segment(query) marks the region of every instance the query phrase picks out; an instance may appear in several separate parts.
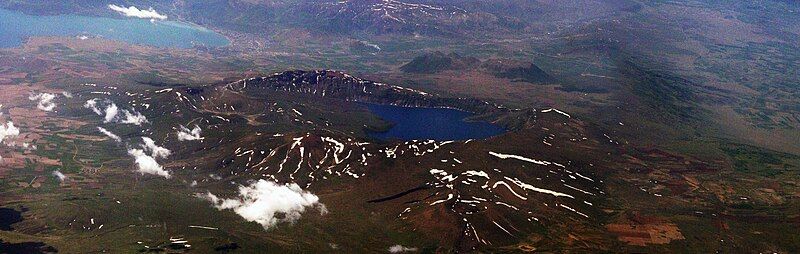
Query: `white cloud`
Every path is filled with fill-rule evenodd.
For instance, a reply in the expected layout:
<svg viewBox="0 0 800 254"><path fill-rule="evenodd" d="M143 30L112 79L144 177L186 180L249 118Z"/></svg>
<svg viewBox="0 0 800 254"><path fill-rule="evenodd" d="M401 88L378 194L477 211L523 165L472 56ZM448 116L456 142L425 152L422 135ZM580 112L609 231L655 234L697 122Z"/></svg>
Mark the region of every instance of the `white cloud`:
<svg viewBox="0 0 800 254"><path fill-rule="evenodd" d="M154 141L147 137L142 137L144 143L140 146L144 149L128 149L128 154L134 157L140 173L145 174L150 174L162 176L166 178L170 178L170 174L156 161L156 158L167 158L172 152L163 147L156 145ZM145 153L149 150L150 155Z"/></svg>
<svg viewBox="0 0 800 254"><path fill-rule="evenodd" d="M303 190L296 184L280 185L274 182L261 179L248 186L240 185L238 197L229 199L222 199L211 193L199 194L196 196L209 200L218 210L231 209L246 220L258 223L266 229L268 229L280 222L288 222L292 223L299 219L307 207L319 207L323 215L326 211L316 195Z"/></svg>
<svg viewBox="0 0 800 254"><path fill-rule="evenodd" d="M177 132L178 140L181 141L201 140L204 138L199 135L201 134L201 130L199 126L195 125L195 127L194 128L190 130L182 125L181 124L179 132Z"/></svg>
<svg viewBox="0 0 800 254"><path fill-rule="evenodd" d="M154 141L151 138L147 137L142 137L144 144L142 147L146 150L151 152L151 156L155 157L156 158L167 158L171 153L171 151L163 147L156 145Z"/></svg>
<svg viewBox="0 0 800 254"><path fill-rule="evenodd" d="M147 137L142 137L144 143L143 147L147 150L151 151L151 155L158 158L159 157L164 158L168 157L171 153L171 151L163 147L156 145L154 141L151 138Z"/></svg>
<svg viewBox="0 0 800 254"><path fill-rule="evenodd" d="M96 98L94 99L88 100L84 103L84 107L92 110L96 114L104 117L104 123L115 122L119 122L125 124L129 124L140 125L148 122L145 116L138 112L134 110L120 110L115 103L108 100L100 101ZM106 105L105 109L100 109L103 107L99 105L101 102ZM120 112L122 113L122 117L120 117Z"/></svg>
<svg viewBox="0 0 800 254"><path fill-rule="evenodd" d="M399 245L396 245L389 247L388 251L391 253L411 252L416 252L418 249L414 247L407 247L397 244Z"/></svg>
<svg viewBox="0 0 800 254"><path fill-rule="evenodd" d="M140 125L144 123L148 122L145 116L144 117L141 113L134 111L130 112L127 110L123 110L123 115L124 113L125 117L121 122L125 124L129 124Z"/></svg>
<svg viewBox="0 0 800 254"><path fill-rule="evenodd" d="M127 153L135 158L135 163L137 164L138 170L141 174L150 174L162 176L166 178L170 178L170 174L152 157L146 154L145 154L144 150L138 149L129 149Z"/></svg>
<svg viewBox="0 0 800 254"><path fill-rule="evenodd" d="M109 131L101 127L97 127L100 132L112 139L116 141L116 142L120 142L122 141L120 137Z"/></svg>
<svg viewBox="0 0 800 254"><path fill-rule="evenodd" d="M53 176L55 176L58 180L62 182L66 180L67 178L68 177L59 171L57 170L52 172Z"/></svg>
<svg viewBox="0 0 800 254"><path fill-rule="evenodd" d="M101 102L107 105L105 109L101 109L102 106L99 105L100 100L96 98L85 101L83 107L90 109L96 114L104 117L104 122L108 123L109 122L113 121L116 117L118 113L118 107L114 103L107 100Z"/></svg>
<svg viewBox="0 0 800 254"><path fill-rule="evenodd" d="M61 93L64 97L69 98L73 98L73 97L72 93L65 91L64 91Z"/></svg>
<svg viewBox="0 0 800 254"><path fill-rule="evenodd" d="M112 103L103 111L105 112L104 121L105 122L107 123L113 121L116 117L118 113L118 107L113 103Z"/></svg>
<svg viewBox="0 0 800 254"><path fill-rule="evenodd" d="M92 111L98 115L103 115L103 113L97 106L98 99L96 98L88 100L83 104L84 108L92 109Z"/></svg>
<svg viewBox="0 0 800 254"><path fill-rule="evenodd" d="M134 6L125 7L123 6L119 6L112 4L107 5L110 9L129 17L133 17L147 19L157 19L162 20L167 19L168 16L157 13L151 6L148 10L138 8Z"/></svg>
<svg viewBox="0 0 800 254"><path fill-rule="evenodd" d="M52 111L56 106L53 100L56 96L55 94L47 93L40 93L35 95L31 94L29 97L29 100L34 101L38 101L37 106L38 109L45 111Z"/></svg>
<svg viewBox="0 0 800 254"><path fill-rule="evenodd" d="M13 122L10 121L6 123L8 124L0 124L0 142L1 142L7 137L20 135L20 132L18 128L14 126Z"/></svg>

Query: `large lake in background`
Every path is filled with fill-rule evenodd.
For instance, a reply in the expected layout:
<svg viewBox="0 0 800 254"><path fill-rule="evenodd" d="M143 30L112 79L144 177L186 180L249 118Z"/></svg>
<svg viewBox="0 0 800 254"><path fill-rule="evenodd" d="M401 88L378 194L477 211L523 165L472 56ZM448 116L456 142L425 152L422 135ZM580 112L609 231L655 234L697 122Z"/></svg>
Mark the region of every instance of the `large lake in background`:
<svg viewBox="0 0 800 254"><path fill-rule="evenodd" d="M99 37L127 42L128 43L161 47L189 48L195 45L216 46L224 46L229 44L227 38L211 30L195 25L174 21L152 21L144 19L127 18L121 19L72 15L40 16L28 15L20 12L0 9L0 48L15 47L21 45L24 39L31 36L78 36Z"/></svg>
<svg viewBox="0 0 800 254"><path fill-rule="evenodd" d="M466 122L464 119L473 115L472 113L452 109L432 108L423 108L403 107L387 105L365 104L371 112L392 123L395 125L387 131L369 133L372 137L385 140L390 139L413 140L422 140L426 139L441 140L453 140L482 139L501 134L506 131L503 127L486 122Z"/></svg>

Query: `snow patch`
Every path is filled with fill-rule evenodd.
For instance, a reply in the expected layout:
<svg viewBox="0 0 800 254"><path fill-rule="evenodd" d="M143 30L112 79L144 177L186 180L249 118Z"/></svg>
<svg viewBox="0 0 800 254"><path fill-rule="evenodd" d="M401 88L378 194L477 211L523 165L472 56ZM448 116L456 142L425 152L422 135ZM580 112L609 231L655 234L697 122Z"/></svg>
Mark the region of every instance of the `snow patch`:
<svg viewBox="0 0 800 254"><path fill-rule="evenodd" d="M564 112L554 108L549 108L551 109L546 109L539 112L545 113L550 112L555 112L561 114L569 118L571 118L572 117L568 114Z"/></svg>
<svg viewBox="0 0 800 254"><path fill-rule="evenodd" d="M490 154L501 159L515 159L533 163L546 166L549 165L555 165L563 168L564 166L561 164L548 161L545 161L528 158L522 156L510 154L505 154L493 152L490 151L489 154Z"/></svg>

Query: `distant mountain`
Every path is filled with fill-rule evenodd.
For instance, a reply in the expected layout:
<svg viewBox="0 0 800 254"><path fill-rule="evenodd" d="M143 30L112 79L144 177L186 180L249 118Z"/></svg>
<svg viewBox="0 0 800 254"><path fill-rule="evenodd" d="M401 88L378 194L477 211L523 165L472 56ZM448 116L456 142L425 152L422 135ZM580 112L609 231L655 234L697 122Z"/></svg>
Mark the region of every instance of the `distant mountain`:
<svg viewBox="0 0 800 254"><path fill-rule="evenodd" d="M432 74L445 71L474 70L482 71L490 74L498 78L510 79L514 81L533 83L540 83L553 82L554 78L533 63L521 61L500 59L491 59L483 61L474 57L464 57L452 52L448 54L438 51L435 52L423 54L416 57L411 61L401 66L400 70L407 73L415 73Z"/></svg>
<svg viewBox="0 0 800 254"><path fill-rule="evenodd" d="M501 24L495 15L478 11L468 11L455 5L444 2L435 3L423 3L392 0L344 0L301 4L301 12L310 18L308 24L332 33L343 33L364 32L376 34L416 34L439 35L463 35L469 33L472 29L489 28L497 29Z"/></svg>
<svg viewBox="0 0 800 254"><path fill-rule="evenodd" d="M534 64L529 62L508 61L494 60L488 60L482 64L482 68L483 68L494 74L495 77L511 79L517 81L532 83L545 83L554 81L553 77Z"/></svg>

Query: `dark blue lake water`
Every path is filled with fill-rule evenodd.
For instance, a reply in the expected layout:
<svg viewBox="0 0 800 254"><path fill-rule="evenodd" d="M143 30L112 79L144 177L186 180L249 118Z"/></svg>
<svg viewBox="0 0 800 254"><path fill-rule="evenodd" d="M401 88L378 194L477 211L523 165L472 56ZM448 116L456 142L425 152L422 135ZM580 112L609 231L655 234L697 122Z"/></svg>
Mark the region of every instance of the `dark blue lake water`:
<svg viewBox="0 0 800 254"><path fill-rule="evenodd" d="M32 36L74 36L101 37L107 39L119 40L134 44L162 47L191 48L193 45L222 46L229 44L227 38L206 28L190 24L173 21L156 21L134 18L123 18L119 19L73 15L39 16L28 15L20 12L0 9L0 48L16 47L20 45L25 38Z"/></svg>
<svg viewBox="0 0 800 254"><path fill-rule="evenodd" d="M369 110L383 119L395 124L392 128L385 132L376 132L369 134L373 137L384 140L389 139L414 140L428 139L441 140L453 140L482 139L501 134L506 131L503 127L486 122L466 122L464 119L473 115L472 113L451 109L429 108L419 108L403 107L387 105L365 104Z"/></svg>

